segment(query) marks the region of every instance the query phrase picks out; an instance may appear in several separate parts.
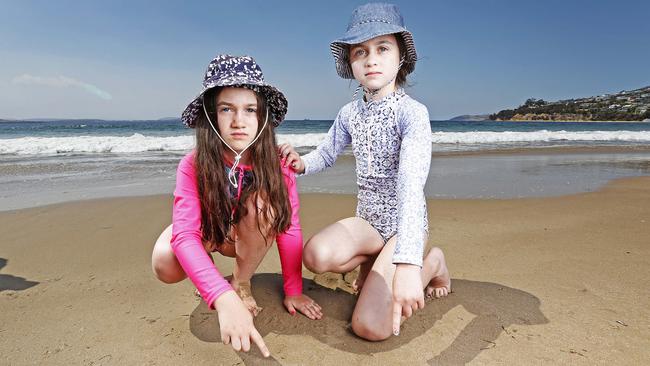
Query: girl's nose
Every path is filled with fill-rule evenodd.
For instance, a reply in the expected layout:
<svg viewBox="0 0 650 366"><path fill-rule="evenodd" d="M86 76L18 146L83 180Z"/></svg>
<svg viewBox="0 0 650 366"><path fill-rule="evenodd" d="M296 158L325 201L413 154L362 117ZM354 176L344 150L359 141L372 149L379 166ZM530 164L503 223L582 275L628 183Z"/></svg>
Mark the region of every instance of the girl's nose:
<svg viewBox="0 0 650 366"><path fill-rule="evenodd" d="M369 66L374 66L377 64L376 57L373 53L370 53L367 58L366 61L366 66L371 67Z"/></svg>
<svg viewBox="0 0 650 366"><path fill-rule="evenodd" d="M243 112L241 111L236 111L238 112L234 113L233 118L231 122L231 126L234 127L243 127L244 123L242 122L244 121Z"/></svg>

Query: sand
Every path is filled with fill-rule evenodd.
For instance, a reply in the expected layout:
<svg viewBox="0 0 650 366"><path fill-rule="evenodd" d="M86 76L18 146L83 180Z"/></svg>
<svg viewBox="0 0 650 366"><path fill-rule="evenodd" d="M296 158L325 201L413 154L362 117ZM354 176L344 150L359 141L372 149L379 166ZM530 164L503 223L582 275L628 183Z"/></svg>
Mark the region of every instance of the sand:
<svg viewBox="0 0 650 366"><path fill-rule="evenodd" d="M0 352L3 364L104 365L187 365L326 364L330 365L425 364L598 364L641 365L650 360L650 177L616 180L597 192L547 198L488 200L428 200L431 242L445 251L452 275L454 292L447 298L432 301L404 324L401 335L376 344L357 339L347 328L355 298L339 275L315 276L304 270L306 292L323 306L325 317L318 322L287 314L281 305L279 263L275 249L266 257L253 281L254 294L264 309L255 322L272 353L272 359L261 359L259 352L237 353L220 343L216 314L195 297L190 282L164 286L151 275L150 253L155 238L170 221L171 196L102 199L52 205L0 213ZM355 197L346 195L303 194L301 215L306 238L330 222L354 214ZM225 274L232 270L232 261L217 257L216 263Z"/></svg>

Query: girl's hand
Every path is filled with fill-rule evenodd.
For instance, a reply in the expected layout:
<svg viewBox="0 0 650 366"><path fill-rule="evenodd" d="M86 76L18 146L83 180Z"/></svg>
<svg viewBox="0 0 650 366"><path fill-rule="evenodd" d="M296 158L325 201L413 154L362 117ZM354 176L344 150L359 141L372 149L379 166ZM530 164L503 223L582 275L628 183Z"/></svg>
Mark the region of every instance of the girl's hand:
<svg viewBox="0 0 650 366"><path fill-rule="evenodd" d="M411 316L413 312L424 307L424 301L423 288L421 278L421 269L418 265L405 264L397 264L393 281L393 334L399 335L401 319L402 314L407 318Z"/></svg>
<svg viewBox="0 0 650 366"><path fill-rule="evenodd" d="M322 310L320 306L313 300L307 296L303 294L296 296L286 296L283 302L285 306L291 315L295 315L296 310L313 320L320 319L322 318Z"/></svg>
<svg viewBox="0 0 650 366"><path fill-rule="evenodd" d="M220 328L221 339L224 344L231 344L234 350L247 352L250 350L251 340L255 343L265 357L269 357L270 353L261 336L254 326L252 316L239 297L234 291L227 291L219 296L214 302L214 306L218 313Z"/></svg>
<svg viewBox="0 0 650 366"><path fill-rule="evenodd" d="M296 173L301 174L305 172L305 166L300 156L290 144L285 143L278 146L278 151L280 159L284 159L284 167L290 166Z"/></svg>

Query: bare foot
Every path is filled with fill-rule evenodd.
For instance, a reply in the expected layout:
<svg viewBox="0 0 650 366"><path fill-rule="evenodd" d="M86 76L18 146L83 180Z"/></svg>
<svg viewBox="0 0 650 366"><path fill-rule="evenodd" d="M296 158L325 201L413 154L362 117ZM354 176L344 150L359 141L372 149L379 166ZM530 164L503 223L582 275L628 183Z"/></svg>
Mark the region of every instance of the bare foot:
<svg viewBox="0 0 650 366"><path fill-rule="evenodd" d="M427 285L425 289L426 298L431 298L435 297L438 298L446 296L451 292L451 281L444 255L441 249L435 247L430 250L428 255L426 256L424 265L428 266L433 269L433 277Z"/></svg>
<svg viewBox="0 0 650 366"><path fill-rule="evenodd" d="M254 317L255 317L261 312L263 308L258 306L252 294L251 287L251 282L239 282L235 284L231 282L231 284L238 295L244 304Z"/></svg>
<svg viewBox="0 0 650 366"><path fill-rule="evenodd" d="M352 287L355 292L358 293L360 292L367 277L373 266L376 256L373 256L366 261L361 264L358 275L355 281L352 283Z"/></svg>

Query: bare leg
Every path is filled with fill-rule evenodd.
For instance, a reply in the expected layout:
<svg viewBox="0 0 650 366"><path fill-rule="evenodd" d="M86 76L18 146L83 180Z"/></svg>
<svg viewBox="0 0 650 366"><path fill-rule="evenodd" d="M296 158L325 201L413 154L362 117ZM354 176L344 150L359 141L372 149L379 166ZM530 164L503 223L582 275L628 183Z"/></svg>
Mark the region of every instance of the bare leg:
<svg viewBox="0 0 650 366"><path fill-rule="evenodd" d="M172 232L172 225L169 225L161 234L155 243L152 255L152 269L157 278L162 281L169 284L179 282L187 276L176 258L173 252L170 244Z"/></svg>
<svg viewBox="0 0 650 366"><path fill-rule="evenodd" d="M152 254L152 269L157 278L163 282L171 284L179 282L186 278L187 276L177 259L171 247L172 225L169 225L160 235L155 244ZM208 254L212 261L212 256L209 252ZM197 296L200 296L197 291Z"/></svg>
<svg viewBox="0 0 650 366"><path fill-rule="evenodd" d="M225 256L235 257L235 264L231 284L251 313L255 316L263 309L257 305L252 295L250 281L254 273L274 241L274 234L270 232L268 223L260 221L258 226L258 210L252 199L247 202L247 215L242 218L234 229L235 244L227 242L216 246L216 250ZM156 242L152 256L152 268L157 277L165 283L175 283L185 279L186 275L175 256L170 246L172 226L170 225L165 229Z"/></svg>
<svg viewBox="0 0 650 366"><path fill-rule="evenodd" d="M258 315L262 308L258 306L252 295L250 280L264 257L273 243L274 238L265 222L260 222L258 228L258 210L253 203L251 198L247 203L248 214L240 220L236 228L235 255L235 264L231 284L249 310L254 316Z"/></svg>
<svg viewBox="0 0 650 366"><path fill-rule="evenodd" d="M386 244L377 257L361 291L352 316L352 330L359 336L367 340L376 341L387 339L392 333L392 284L396 266L391 262L396 242L396 237L392 237ZM434 247L424 259L421 274L422 283L429 283L430 287L432 279L439 278L434 285L438 286L443 283L442 278L446 277L448 282L449 275L440 249Z"/></svg>
<svg viewBox="0 0 650 366"><path fill-rule="evenodd" d="M365 262L361 263L359 273L357 277L352 285L353 290L358 294L360 292L367 277L376 259L377 255L373 255Z"/></svg>
<svg viewBox="0 0 650 366"><path fill-rule="evenodd" d="M241 219L240 223L234 229L236 240L234 245L227 242L216 247L219 252L225 256L234 257L236 262L231 283L234 289L253 315L257 315L261 309L253 298L250 286L250 279L273 242L273 237L268 235L265 240L260 231L268 233L268 227L263 222L258 229L257 220L257 210L250 200L248 206L248 215ZM174 254L170 244L173 225L169 225L161 234L155 244L152 255L152 268L158 279L166 283L178 283L187 277L183 269Z"/></svg>
<svg viewBox="0 0 650 366"><path fill-rule="evenodd" d="M366 221L357 217L349 217L326 227L307 241L303 253L303 260L306 267L314 273L332 272L339 273L349 272L361 264L369 260L380 251L383 246L383 240L377 231Z"/></svg>

